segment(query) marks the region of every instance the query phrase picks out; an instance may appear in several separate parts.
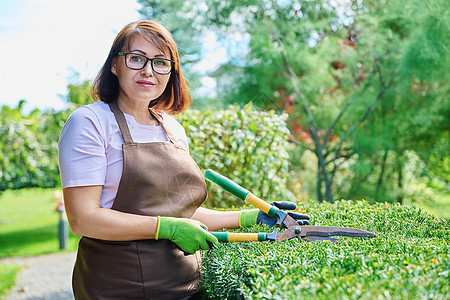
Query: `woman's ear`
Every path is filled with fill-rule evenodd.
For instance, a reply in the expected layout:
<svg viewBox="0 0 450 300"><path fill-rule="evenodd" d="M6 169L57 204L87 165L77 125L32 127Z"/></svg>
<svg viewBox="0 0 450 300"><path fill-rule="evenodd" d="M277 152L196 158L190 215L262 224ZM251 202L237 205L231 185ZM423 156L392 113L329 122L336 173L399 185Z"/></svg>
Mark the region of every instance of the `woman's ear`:
<svg viewBox="0 0 450 300"><path fill-rule="evenodd" d="M112 62L110 71L115 75L117 76L116 61L116 59L113 59Z"/></svg>

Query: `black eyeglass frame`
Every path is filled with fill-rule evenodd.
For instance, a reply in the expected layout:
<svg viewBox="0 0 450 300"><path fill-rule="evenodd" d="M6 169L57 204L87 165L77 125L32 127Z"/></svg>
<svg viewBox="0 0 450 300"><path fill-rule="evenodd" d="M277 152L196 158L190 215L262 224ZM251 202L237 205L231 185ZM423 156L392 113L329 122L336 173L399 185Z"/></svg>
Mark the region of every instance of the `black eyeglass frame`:
<svg viewBox="0 0 450 300"><path fill-rule="evenodd" d="M129 69L136 70L141 70L145 68L149 60L151 63L151 67L154 72L161 75L166 75L170 74L174 66L175 62L172 60L164 58L158 58L160 57L154 58L150 58L144 55L136 53L130 52L118 52L118 54L116 55L124 56L125 60L125 64ZM129 67L125 56L129 54L132 54L141 56L145 58L146 60L144 64L141 68L135 68ZM163 73L156 71L153 65L153 60L162 60L170 62L170 69L167 73Z"/></svg>

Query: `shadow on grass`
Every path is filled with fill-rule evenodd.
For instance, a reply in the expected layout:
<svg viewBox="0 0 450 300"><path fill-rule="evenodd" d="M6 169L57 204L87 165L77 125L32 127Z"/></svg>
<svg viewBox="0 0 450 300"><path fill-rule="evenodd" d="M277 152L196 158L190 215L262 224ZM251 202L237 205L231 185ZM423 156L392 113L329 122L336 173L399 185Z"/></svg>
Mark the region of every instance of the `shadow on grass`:
<svg viewBox="0 0 450 300"><path fill-rule="evenodd" d="M18 230L0 234L0 258L9 257L19 255L33 255L53 252L59 249L58 229L57 225L53 225L49 226L46 226L34 228L27 230ZM76 238L73 234L69 233L69 240ZM30 249L30 251L23 250L25 249Z"/></svg>

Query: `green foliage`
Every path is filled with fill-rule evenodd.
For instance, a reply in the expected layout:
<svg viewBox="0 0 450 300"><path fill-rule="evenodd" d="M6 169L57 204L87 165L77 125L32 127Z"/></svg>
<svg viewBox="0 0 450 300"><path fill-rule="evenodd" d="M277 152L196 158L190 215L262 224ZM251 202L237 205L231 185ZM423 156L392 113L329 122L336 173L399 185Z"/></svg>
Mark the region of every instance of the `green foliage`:
<svg viewBox="0 0 450 300"><path fill-rule="evenodd" d="M244 104L252 100L255 106L289 112L288 125L300 144L297 153L307 148L316 155L317 167L304 176L307 166L298 161L293 162L295 179L300 183L313 179L317 183L303 185L310 188L304 192L320 200L331 189L332 200L342 197L368 197L382 201L402 201L404 188L402 180L406 151L415 151L426 164L427 175L440 176L448 186L448 180L440 162L448 162L449 110L449 59L447 43L450 37L449 0L424 1L415 0L375 1L370 0L334 2L320 0L308 1L187 0L180 8L173 4L164 9L160 1L141 1L150 11L157 2L161 11L153 10L151 17L162 18L172 27L180 23L195 24L187 36L210 31L217 35L227 53L228 61L210 75L217 80L217 102ZM293 77L304 95L304 102L295 88ZM293 69L294 75L287 73L287 64ZM185 42L197 45L197 39ZM312 117L307 114L305 107L311 112ZM311 138L317 134L316 142ZM180 2L171 0L171 4Z"/></svg>
<svg viewBox="0 0 450 300"><path fill-rule="evenodd" d="M89 104L94 102L93 101L90 94L91 80L88 79L80 81L78 73L75 73L67 87L68 91L67 95L62 97L65 101L71 105L71 109L74 109L80 106Z"/></svg>
<svg viewBox="0 0 450 300"><path fill-rule="evenodd" d="M16 264L0 264L0 299L4 299L2 297L7 295L7 294L11 288L15 285L16 281L16 276L20 269L20 266Z"/></svg>
<svg viewBox="0 0 450 300"><path fill-rule="evenodd" d="M391 86L385 93L383 99L360 129L353 136L353 147L358 154L358 160L353 163L350 176L357 182L366 181L358 188L344 189L342 194L348 197L363 197L372 198L382 201L401 201L404 196L411 198L410 188L405 186L405 178L410 174L403 174L409 162L409 153L414 151L426 166L410 171L417 177L421 177L420 182L429 181L428 177L435 177L437 181L448 184L448 179L442 170L448 168L448 142L449 128L447 118L450 108L447 97L450 87L448 83L450 79L446 67L449 59L448 50L443 42L450 37L448 12L449 6L448 1L398 1L390 2L377 2L369 12L360 16L367 26L360 23L354 24L359 34L358 43L369 43L373 40L380 41L371 48L379 58L380 83L391 81ZM365 173L357 172L364 166L368 166ZM357 52L363 53L361 47L357 47ZM428 197L425 193L420 197Z"/></svg>
<svg viewBox="0 0 450 300"><path fill-rule="evenodd" d="M64 121L67 116L64 112L44 111L34 110L26 115L22 110L25 102L23 99L16 107L12 108L5 105L0 108L0 192L6 189L17 189L27 187L53 187L59 184L59 175L57 149L57 143L60 130Z"/></svg>
<svg viewBox="0 0 450 300"><path fill-rule="evenodd" d="M70 113L77 107L93 102L89 93L91 80L78 81L79 75L75 73L68 87L68 94L62 98L69 104L69 108L58 111L52 109L42 110L36 109L27 114L22 111L26 100L21 100L15 108L4 105L0 109L0 192L9 189L17 189L29 187L55 187L60 185L60 180L58 162L58 141L61 130Z"/></svg>
<svg viewBox="0 0 450 300"><path fill-rule="evenodd" d="M264 112L254 110L250 104L244 107L232 106L228 109L200 113L196 110L190 110L180 116L180 120L185 128L190 139L191 154L202 170L212 168L220 173L233 178L240 184L266 199L294 199L286 187L288 176L288 164L289 158L287 153L289 132L285 123L286 115L277 115L274 111ZM0 190L13 189L28 187L54 187L59 185L59 177L57 143L61 129L71 110L59 111L42 111L36 110L26 116L22 111L23 102L16 108L3 107L1 111L2 121L1 131L3 142L0 146L2 163ZM237 201L225 192L214 187L209 187L209 206L221 207L240 206L241 202ZM85 103L85 97L88 86L86 82L71 85L68 100L75 107Z"/></svg>
<svg viewBox="0 0 450 300"><path fill-rule="evenodd" d="M289 177L288 156L287 152L289 131L286 127L286 115L278 115L273 111L266 112L253 110L250 104L242 108L238 106L231 106L227 109L212 111L201 112L194 110L190 110L180 116L180 121L186 130L190 141L190 153L199 166L203 170L210 168L232 179L237 183L250 190L263 199L293 200L293 196L286 188L286 184ZM215 186L209 184L208 189L209 196L206 205L210 207L221 207L242 206L242 202Z"/></svg>
<svg viewBox="0 0 450 300"><path fill-rule="evenodd" d="M383 298L406 299L418 298L443 299L448 296L448 271L450 267L450 225L448 219L439 219L413 207L385 204L370 205L365 200L355 202L342 200L332 204L322 204L315 202L301 203L298 210L311 216L313 225L343 226L359 228L374 232L377 236L372 239L342 238L336 243L327 242L311 243L296 239L278 243L270 242L233 243L223 244L203 255L203 266L202 289L212 299L351 299L355 298L374 299ZM261 226L244 230L253 232L270 230Z"/></svg>

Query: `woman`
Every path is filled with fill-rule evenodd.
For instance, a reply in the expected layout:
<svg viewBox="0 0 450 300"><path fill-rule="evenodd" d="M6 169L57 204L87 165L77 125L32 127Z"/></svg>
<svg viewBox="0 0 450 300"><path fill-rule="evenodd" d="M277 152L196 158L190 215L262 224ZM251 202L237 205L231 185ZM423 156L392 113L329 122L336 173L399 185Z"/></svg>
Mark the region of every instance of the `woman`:
<svg viewBox="0 0 450 300"><path fill-rule="evenodd" d="M205 229L213 230L251 225L264 220L258 210L239 212L219 212L199 207L206 198L207 191L201 171L189 155L187 138L184 129L170 114L180 113L190 106L191 97L180 68L179 54L172 36L160 23L153 21L139 21L127 25L116 37L105 63L93 84L92 93L96 103L81 107L72 113L61 132L59 146L60 168L67 215L72 231L81 238L73 274L73 291L76 299L183 299L195 297L199 275L200 257L197 250L208 249L219 241Z"/></svg>

